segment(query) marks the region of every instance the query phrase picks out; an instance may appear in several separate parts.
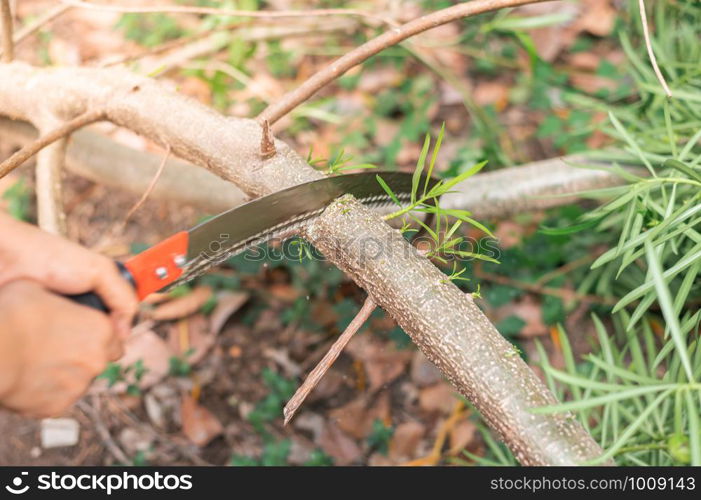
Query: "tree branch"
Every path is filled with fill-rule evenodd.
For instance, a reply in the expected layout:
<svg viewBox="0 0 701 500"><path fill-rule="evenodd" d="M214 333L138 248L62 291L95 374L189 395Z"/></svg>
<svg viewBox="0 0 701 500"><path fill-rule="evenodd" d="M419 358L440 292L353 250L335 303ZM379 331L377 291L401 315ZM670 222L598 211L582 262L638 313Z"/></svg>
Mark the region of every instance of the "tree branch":
<svg viewBox="0 0 701 500"><path fill-rule="evenodd" d="M251 11L210 7L165 5L158 5L146 7L136 6L126 6L103 4L94 4L89 2L77 0L61 0L62 3L70 6L97 10L126 13L163 13L198 14L257 18L284 18L307 17L350 16L362 17L388 23L389 21L375 14L355 9L334 8L324 9L294 10L266 11Z"/></svg>
<svg viewBox="0 0 701 500"><path fill-rule="evenodd" d="M2 34L2 62L11 62L14 58L13 26L12 12L10 6L10 0L0 0L0 18Z"/></svg>
<svg viewBox="0 0 701 500"><path fill-rule="evenodd" d="M568 204L577 201L577 192L619 185L624 182L619 176L605 170L607 163L601 162L602 170L576 167L580 164L592 164L581 155L570 155L479 174L455 187L455 191L441 198L442 207L470 210L476 218L504 218L519 213ZM138 151L115 142L103 135L88 130L73 132L67 151L66 166L69 171L98 183L140 194L147 190L161 163L161 156L145 151ZM169 158L158 183L151 194L153 198L174 200L198 207L211 213L221 212L243 203L247 198L233 185L212 174L189 163L173 158ZM15 121L0 117L0 139L6 147L24 146L36 139L36 130L25 122ZM635 174L645 174L638 169Z"/></svg>
<svg viewBox="0 0 701 500"><path fill-rule="evenodd" d="M284 425L288 424L304 401L317 385L341 353L350 340L370 316L377 306L371 298L367 297L362 307L356 315L315 368L311 371L305 380L285 406L283 410L284 420Z"/></svg>
<svg viewBox="0 0 701 500"><path fill-rule="evenodd" d="M18 45L27 38L43 27L48 24L71 8L71 6L65 5L56 5L37 18L31 23L17 30L13 38L14 46ZM2 54L3 50L0 50L0 54Z"/></svg>
<svg viewBox="0 0 701 500"><path fill-rule="evenodd" d="M267 120L271 125L284 116L297 106L311 97L323 87L340 77L352 68L385 49L424 31L456 20L503 8L542 2L551 0L474 0L469 2L462 3L421 17L385 33L354 49L322 69L274 104L266 108L258 117L259 121Z"/></svg>
<svg viewBox="0 0 701 500"><path fill-rule="evenodd" d="M140 151L116 142L101 133L92 132L89 128L72 133L68 146L66 157L66 169L74 174L84 177L99 184L140 194L146 191L159 169L162 159L162 155L145 151ZM247 198L237 187L204 169L170 156L166 162L163 173L150 195L155 198L175 201L196 207L210 214L217 213L243 203ZM0 117L0 146L9 151L28 144L36 140L37 130L28 123Z"/></svg>
<svg viewBox="0 0 701 500"><path fill-rule="evenodd" d="M47 146L56 141L71 134L74 131L87 125L103 119L105 114L102 110L96 109L84 113L66 122L41 136L35 141L27 145L0 164L0 178L4 177L10 172L21 165L27 160Z"/></svg>

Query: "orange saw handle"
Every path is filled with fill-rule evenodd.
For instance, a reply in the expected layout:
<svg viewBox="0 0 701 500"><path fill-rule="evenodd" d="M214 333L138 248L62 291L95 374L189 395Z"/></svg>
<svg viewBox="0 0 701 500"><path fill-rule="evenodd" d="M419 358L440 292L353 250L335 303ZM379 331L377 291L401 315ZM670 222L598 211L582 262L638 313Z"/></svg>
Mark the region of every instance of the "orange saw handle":
<svg viewBox="0 0 701 500"><path fill-rule="evenodd" d="M117 263L121 275L134 287L139 300L143 300L147 295L162 289L174 282L182 276L184 266L187 261L187 254L189 238L185 230L172 236L139 254L127 260L124 264ZM109 310L100 297L94 291L81 294L68 295L67 298L81 304L109 314Z"/></svg>

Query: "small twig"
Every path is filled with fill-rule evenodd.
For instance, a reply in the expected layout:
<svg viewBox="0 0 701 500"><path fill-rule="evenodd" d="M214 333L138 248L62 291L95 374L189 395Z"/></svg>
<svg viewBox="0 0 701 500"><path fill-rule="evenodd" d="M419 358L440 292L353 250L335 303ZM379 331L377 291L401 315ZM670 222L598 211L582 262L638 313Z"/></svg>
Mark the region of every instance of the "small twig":
<svg viewBox="0 0 701 500"><path fill-rule="evenodd" d="M171 146L166 144L166 150L158 169L147 188L140 198L128 212L121 226L124 227L133 215L143 204L152 192L156 185L164 170L171 153Z"/></svg>
<svg viewBox="0 0 701 500"><path fill-rule="evenodd" d="M672 93L665 80L658 65L652 46L644 3L644 0L639 0L639 8L645 42L648 54L655 73L668 98L672 98Z"/></svg>
<svg viewBox="0 0 701 500"><path fill-rule="evenodd" d="M165 153L157 170L147 187L140 198L131 208L127 213L123 220L115 223L110 230L106 231L98 242L90 248L95 251L103 252L116 241L117 237L123 232L128 222L136 211L140 208L153 191L164 170L171 152L171 146L167 143Z"/></svg>
<svg viewBox="0 0 701 500"><path fill-rule="evenodd" d="M303 383L297 390L293 397L287 403L283 411L285 426L290 422L303 402L320 381L338 357L353 336L360 328L370 316L376 307L375 303L368 295L362 307L344 331L334 343L326 354L313 370L309 374Z"/></svg>
<svg viewBox="0 0 701 500"><path fill-rule="evenodd" d="M107 449L118 462L125 465L131 463L131 461L126 454L117 444L112 437L107 426L102 420L99 410L94 407L94 403L98 401L97 396L93 396L90 403L83 401L78 402L77 405L93 422L96 431L100 436Z"/></svg>
<svg viewBox="0 0 701 500"><path fill-rule="evenodd" d="M56 5L37 18L32 22L16 31L13 38L14 46L16 46L27 38L52 21L73 7L66 5Z"/></svg>
<svg viewBox="0 0 701 500"><path fill-rule="evenodd" d="M99 4L78 0L60 0L64 4L76 7L123 13L152 13L195 14L257 18L283 18L306 17L351 16L363 17L379 21L389 25L394 23L376 14L355 9L338 8L299 10L262 11L251 11L210 7L167 5L158 5L145 7Z"/></svg>
<svg viewBox="0 0 701 500"><path fill-rule="evenodd" d="M272 105L267 107L258 117L259 123L266 119L272 125L296 107L311 97L323 87L340 77L352 68L378 53L415 35L438 26L460 19L502 8L542 2L550 0L474 0L449 7L418 18L384 33L379 36L352 50L323 68Z"/></svg>
<svg viewBox="0 0 701 500"><path fill-rule="evenodd" d="M0 0L0 20L2 24L2 50L3 48L2 59L3 62L11 62L14 58L13 26L12 14L10 4L10 0Z"/></svg>
<svg viewBox="0 0 701 500"><path fill-rule="evenodd" d="M57 128L40 137L35 141L22 148L0 164L0 178L4 177L9 173L22 164L45 147L61 138L69 135L76 130L94 122L99 121L105 117L105 112L102 110L89 111L73 119L66 122Z"/></svg>

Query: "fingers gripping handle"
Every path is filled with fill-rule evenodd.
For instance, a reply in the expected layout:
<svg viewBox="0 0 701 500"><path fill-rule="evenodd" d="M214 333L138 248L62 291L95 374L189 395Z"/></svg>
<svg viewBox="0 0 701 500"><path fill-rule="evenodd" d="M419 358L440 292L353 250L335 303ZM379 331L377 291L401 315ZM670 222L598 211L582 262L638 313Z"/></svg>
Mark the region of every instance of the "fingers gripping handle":
<svg viewBox="0 0 701 500"><path fill-rule="evenodd" d="M94 292L87 292L85 293L65 296L76 303L107 313L111 312L99 295ZM128 269L122 263L116 262L120 275L134 287L136 287L136 284L132 275Z"/></svg>

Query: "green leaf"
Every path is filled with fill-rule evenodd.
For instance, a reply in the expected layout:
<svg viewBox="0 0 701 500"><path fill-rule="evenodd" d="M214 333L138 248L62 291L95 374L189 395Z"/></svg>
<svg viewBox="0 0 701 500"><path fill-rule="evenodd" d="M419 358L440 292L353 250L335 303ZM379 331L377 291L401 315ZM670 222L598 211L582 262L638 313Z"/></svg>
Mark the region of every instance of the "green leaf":
<svg viewBox="0 0 701 500"><path fill-rule="evenodd" d="M475 165L466 171L451 179L447 180L442 183L438 184L431 190L427 196L429 198L436 198L443 194L447 193L454 186L464 181L477 173L486 165L487 161L483 161Z"/></svg>
<svg viewBox="0 0 701 500"><path fill-rule="evenodd" d="M575 401L535 408L530 411L533 413L540 414L557 413L580 410L604 405L610 403L632 398L661 391L666 389L670 389L670 385L660 385L656 386L651 386L635 387L630 389L613 392L602 396L592 397L583 400Z"/></svg>
<svg viewBox="0 0 701 500"><path fill-rule="evenodd" d="M656 410L659 405L672 393L673 389L668 389L660 394L652 402L648 404L642 412L627 426L625 430L614 443L602 456L595 460L595 464L606 461L613 457L628 441L636 432L648 419L651 413Z"/></svg>
<svg viewBox="0 0 701 500"><path fill-rule="evenodd" d="M685 392L685 400L687 408L687 413L689 421L689 430L691 454L691 466L701 466L701 426L699 420L699 411L700 405L694 402L695 396L698 397L698 391L694 392L689 390Z"/></svg>
<svg viewBox="0 0 701 500"><path fill-rule="evenodd" d="M437 137L436 143L434 146L431 159L428 170L427 172L423 190L423 195L426 196L430 180L432 176L437 156L441 146L445 131L445 122L442 123L441 129Z"/></svg>
<svg viewBox="0 0 701 500"><path fill-rule="evenodd" d="M566 227L561 228L557 228L542 226L538 229L542 234L551 235L566 235L576 233L593 227L603 220L603 216L595 219L591 219L578 224L576 224Z"/></svg>
<svg viewBox="0 0 701 500"><path fill-rule="evenodd" d="M426 159L430 145L430 134L427 133L424 142L420 155L413 173L412 179L411 200L412 205L417 201L417 196L419 183L425 164Z"/></svg>
<svg viewBox="0 0 701 500"><path fill-rule="evenodd" d="M687 349L686 340L681 331L679 323L679 319L674 310L671 294L663 276L658 257L651 243L646 241L645 246L647 261L657 294L659 303L668 326L673 340L689 381L693 381L693 371Z"/></svg>
<svg viewBox="0 0 701 500"><path fill-rule="evenodd" d="M376 175L377 182L378 182L383 189L388 195L392 200L394 203L401 207L402 205L395 194L392 190L387 184L380 176L381 175Z"/></svg>
<svg viewBox="0 0 701 500"><path fill-rule="evenodd" d="M640 159L648 169L652 176L654 177L655 173L645 154L644 155L638 144L626 130L621 123L612 112L609 112L609 117L611 121L615 128L632 149L637 154Z"/></svg>
<svg viewBox="0 0 701 500"><path fill-rule="evenodd" d="M701 174L695 170L681 162L673 159L668 159L664 162L663 166L668 168L672 168L679 171L686 175L690 178L701 182Z"/></svg>

